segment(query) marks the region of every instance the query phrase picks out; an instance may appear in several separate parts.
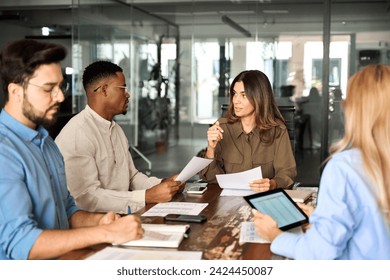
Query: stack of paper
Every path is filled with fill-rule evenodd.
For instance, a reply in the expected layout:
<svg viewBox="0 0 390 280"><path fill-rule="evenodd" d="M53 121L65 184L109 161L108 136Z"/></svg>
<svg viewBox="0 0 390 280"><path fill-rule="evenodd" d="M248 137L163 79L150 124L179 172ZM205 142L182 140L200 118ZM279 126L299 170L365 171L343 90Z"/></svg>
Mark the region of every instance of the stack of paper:
<svg viewBox="0 0 390 280"><path fill-rule="evenodd" d="M163 203L159 203L154 206L144 213L142 215L143 217L150 216L159 216L163 217L169 214L195 215L198 215L203 209L207 207L208 203L201 203L179 202L165 202Z"/></svg>
<svg viewBox="0 0 390 280"><path fill-rule="evenodd" d="M225 174L220 174L216 175L217 180L219 185L223 190L220 195L223 196L245 196L250 195L256 193L250 189L249 184L255 180L262 178L262 174L261 167L257 167L252 169L245 171L237 173Z"/></svg>
<svg viewBox="0 0 390 280"><path fill-rule="evenodd" d="M184 237L187 231L190 227L188 224L184 225L177 225L155 224L142 224L142 226L145 231L143 237L140 239L121 244L112 244L114 245L133 246L156 247L160 247L177 248L180 244Z"/></svg>
<svg viewBox="0 0 390 280"><path fill-rule="evenodd" d="M179 251L168 249L169 250L163 249L159 250L153 249L135 249L115 247L107 247L97 252L85 259L88 260L200 260L202 257L202 251Z"/></svg>
<svg viewBox="0 0 390 280"><path fill-rule="evenodd" d="M253 222L242 222L241 225L239 242L240 244L247 243L260 243L264 244L271 243L270 241L262 237L256 232L255 227ZM288 232L298 234L304 233L301 227L298 227L288 230Z"/></svg>

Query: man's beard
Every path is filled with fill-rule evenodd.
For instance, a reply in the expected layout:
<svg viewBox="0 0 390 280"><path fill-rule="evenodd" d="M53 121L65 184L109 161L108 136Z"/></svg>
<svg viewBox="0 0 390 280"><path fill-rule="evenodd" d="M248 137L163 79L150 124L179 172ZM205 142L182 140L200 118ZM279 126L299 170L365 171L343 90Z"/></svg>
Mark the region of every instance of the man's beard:
<svg viewBox="0 0 390 280"><path fill-rule="evenodd" d="M23 115L32 122L36 124L37 126L41 125L45 127L49 127L55 123L57 119L58 110L54 115L53 113L53 118L48 120L47 115L48 113L52 108L57 107L61 104L58 102L49 107L42 115L39 115L39 114L31 103L29 102L26 94L24 94L23 104L22 109Z"/></svg>

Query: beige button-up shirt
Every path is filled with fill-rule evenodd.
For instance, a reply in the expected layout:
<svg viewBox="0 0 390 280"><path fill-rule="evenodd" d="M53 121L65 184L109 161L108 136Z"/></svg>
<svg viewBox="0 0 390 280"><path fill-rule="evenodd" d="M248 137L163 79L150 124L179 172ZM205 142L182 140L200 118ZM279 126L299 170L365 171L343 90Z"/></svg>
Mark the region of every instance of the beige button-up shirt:
<svg viewBox="0 0 390 280"><path fill-rule="evenodd" d="M101 117L87 105L85 109L71 119L57 137L55 141L60 149L65 161L66 175L68 187L78 206L83 209L95 212L101 212L114 211L118 213L128 213L128 207L133 213L145 206L145 190L161 182L159 178L146 176L135 168L129 149L128 141L121 127L113 121L109 121Z"/></svg>
<svg viewBox="0 0 390 280"><path fill-rule="evenodd" d="M201 177L209 182L216 182L216 174L222 174L233 173L245 171L260 166L262 170L262 177L273 179L276 181L278 187L285 188L291 185L294 181L297 174L296 168L296 164L288 134L287 128L282 125L276 128L281 130L280 136L276 138L272 144L266 144L261 141L259 129L255 128L251 133L247 134L243 131L241 122L236 122L232 124L228 123L226 118L220 118L219 121L221 127L224 131L222 140L218 142L215 152L215 157L208 167L199 172Z"/></svg>

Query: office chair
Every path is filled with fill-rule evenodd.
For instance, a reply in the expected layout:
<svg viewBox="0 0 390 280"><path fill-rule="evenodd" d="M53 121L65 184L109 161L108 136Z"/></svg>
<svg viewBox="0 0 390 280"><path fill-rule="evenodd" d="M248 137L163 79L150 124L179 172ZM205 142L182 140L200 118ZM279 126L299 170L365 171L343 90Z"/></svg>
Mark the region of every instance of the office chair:
<svg viewBox="0 0 390 280"><path fill-rule="evenodd" d="M228 109L228 104L222 104L221 107L221 117L224 116Z"/></svg>
<svg viewBox="0 0 390 280"><path fill-rule="evenodd" d="M282 85L280 88L281 97L290 97L294 95L295 86L291 85Z"/></svg>
<svg viewBox="0 0 390 280"><path fill-rule="evenodd" d="M295 135L295 115L296 113L295 106L290 105L292 106L278 106L279 109L283 117L284 117L289 136L292 148L294 155L295 155L296 138Z"/></svg>

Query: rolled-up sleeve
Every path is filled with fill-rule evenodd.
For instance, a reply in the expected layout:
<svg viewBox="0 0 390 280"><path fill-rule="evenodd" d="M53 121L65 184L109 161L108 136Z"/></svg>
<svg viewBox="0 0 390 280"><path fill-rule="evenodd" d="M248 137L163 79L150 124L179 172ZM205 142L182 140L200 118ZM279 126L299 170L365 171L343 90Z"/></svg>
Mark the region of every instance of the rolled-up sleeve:
<svg viewBox="0 0 390 280"><path fill-rule="evenodd" d="M0 259L27 259L30 251L37 238L43 230L38 228L37 222L34 220L33 209L33 204L29 195L27 186L24 182L23 166L17 162L12 154L6 151L9 149L0 144L0 164L1 168L0 177L0 244L1 248L0 253Z"/></svg>

